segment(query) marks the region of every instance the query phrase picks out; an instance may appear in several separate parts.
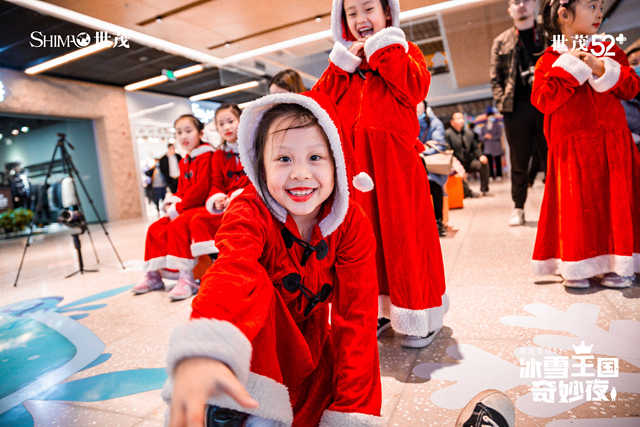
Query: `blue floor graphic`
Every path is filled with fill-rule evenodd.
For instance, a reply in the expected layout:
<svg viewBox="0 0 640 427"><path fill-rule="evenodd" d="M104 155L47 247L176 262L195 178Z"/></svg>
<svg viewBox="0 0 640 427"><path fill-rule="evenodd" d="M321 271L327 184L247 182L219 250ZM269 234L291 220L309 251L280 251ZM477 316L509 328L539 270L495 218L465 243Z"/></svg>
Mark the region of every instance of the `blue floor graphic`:
<svg viewBox="0 0 640 427"><path fill-rule="evenodd" d="M105 345L94 333L76 321L90 316L87 312L106 308L107 303L86 305L129 291L131 284L93 295L61 306L64 297L57 296L32 299L0 307L0 374L3 380L0 384L0 426L32 427L35 421L22 404L28 400L61 400L75 402L95 402L127 396L161 388L166 378L165 368L137 369L105 373L73 381L65 382L69 377L80 371L92 368L108 361L111 357L111 353L104 353ZM76 314L65 315L72 312Z"/></svg>

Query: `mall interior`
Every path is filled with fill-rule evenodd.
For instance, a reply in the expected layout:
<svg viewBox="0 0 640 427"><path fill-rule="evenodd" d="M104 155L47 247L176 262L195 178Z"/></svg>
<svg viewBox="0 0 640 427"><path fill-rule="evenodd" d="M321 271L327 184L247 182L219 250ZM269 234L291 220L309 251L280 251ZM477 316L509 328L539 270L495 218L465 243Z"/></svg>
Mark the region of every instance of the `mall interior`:
<svg viewBox="0 0 640 427"><path fill-rule="evenodd" d="M145 238L148 226L167 214L155 204L150 190L154 167L171 143L183 157L186 151L178 144L174 121L183 114L192 114L204 124L203 141L216 149L223 142L214 123L218 106L230 103L243 108L269 93L271 78L286 69L297 72L306 88L313 88L328 67L333 46L330 0L90 0L0 0L0 379L0 426L163 426L168 408L161 395L166 380L169 339L175 328L189 322L193 298L171 301L165 292L134 293L131 289L145 277ZM532 259L548 175L543 166L531 173L521 225L509 224L513 211L510 144L502 133L500 166L482 189L482 173L467 172L465 182L452 173L444 187L441 246L449 308L433 342L422 348L406 348L402 335L390 327L378 336L382 396L379 426L454 426L465 405L485 389L499 390L509 398L514 412L508 424L464 424L475 425L640 427L640 285L636 277L630 287L609 288L596 279L585 289L566 287L559 274L534 275ZM491 78L491 53L493 40L515 24L508 10L534 0L493 0L400 0L399 27L424 56L431 78L426 104L448 130L453 113L461 112L468 127L488 122L487 115L495 104ZM600 32L616 36L623 51L640 38L640 0L603 0ZM594 373L554 378L552 361L569 360L569 368L587 353ZM193 273L196 280L216 264L215 257L199 256ZM615 361L615 374L596 377L599 360ZM63 193L71 181L77 197L71 209ZM543 389L560 383L556 396ZM604 396L594 392L597 383L606 387ZM414 232L423 233L434 228L427 224ZM637 274L640 254L633 253ZM502 121L502 115L494 110L493 120ZM168 289L177 282L165 279Z"/></svg>

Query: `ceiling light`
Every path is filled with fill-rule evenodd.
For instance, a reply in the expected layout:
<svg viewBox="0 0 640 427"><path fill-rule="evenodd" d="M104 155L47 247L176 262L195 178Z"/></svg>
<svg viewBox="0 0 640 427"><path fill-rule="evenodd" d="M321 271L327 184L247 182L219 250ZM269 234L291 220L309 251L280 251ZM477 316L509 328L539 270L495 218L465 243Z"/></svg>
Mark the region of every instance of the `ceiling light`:
<svg viewBox="0 0 640 427"><path fill-rule="evenodd" d="M315 18L315 22L320 22L322 21L322 17L319 16Z"/></svg>
<svg viewBox="0 0 640 427"><path fill-rule="evenodd" d="M167 75L164 74L154 77L130 84L125 86L125 90L129 91L133 91L156 85L164 83L170 80ZM176 79L188 76L203 71L205 68L203 64L198 64L174 71L173 70L173 75Z"/></svg>
<svg viewBox="0 0 640 427"><path fill-rule="evenodd" d="M151 86L157 85L169 81L168 77L163 75L158 76L141 81L127 85L125 88L126 91L133 91L137 90Z"/></svg>
<svg viewBox="0 0 640 427"><path fill-rule="evenodd" d="M188 99L191 101L198 101L213 98L224 95L252 88L259 86L259 81L252 81L245 83L241 84L220 89L192 96Z"/></svg>
<svg viewBox="0 0 640 427"><path fill-rule="evenodd" d="M0 140L2 140L3 136L2 132L1 134L0 132Z"/></svg>
<svg viewBox="0 0 640 427"><path fill-rule="evenodd" d="M29 132L29 127L25 126L21 127L21 132L25 133Z"/></svg>
<svg viewBox="0 0 640 427"><path fill-rule="evenodd" d="M114 42L110 40L106 40L87 47L83 48L77 50L42 63L32 67L27 68L25 71L26 74L33 75L40 73L59 66L99 52L112 47Z"/></svg>
<svg viewBox="0 0 640 427"><path fill-rule="evenodd" d="M19 135L19 130L17 129L13 129L11 132L12 135L15 136Z"/></svg>

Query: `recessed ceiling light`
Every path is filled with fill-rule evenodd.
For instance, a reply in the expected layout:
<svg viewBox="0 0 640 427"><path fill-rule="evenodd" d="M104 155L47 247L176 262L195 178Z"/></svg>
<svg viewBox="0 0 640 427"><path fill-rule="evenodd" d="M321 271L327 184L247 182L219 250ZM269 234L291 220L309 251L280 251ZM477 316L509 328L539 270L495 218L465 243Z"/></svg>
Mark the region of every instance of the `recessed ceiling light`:
<svg viewBox="0 0 640 427"><path fill-rule="evenodd" d="M0 140L2 140L3 136L2 132L1 134L0 132Z"/></svg>
<svg viewBox="0 0 640 427"><path fill-rule="evenodd" d="M319 16L315 18L315 22L320 22L322 21L322 17Z"/></svg>
<svg viewBox="0 0 640 427"><path fill-rule="evenodd" d="M19 134L19 130L17 129L13 129L11 133L12 135L17 136Z"/></svg>
<svg viewBox="0 0 640 427"><path fill-rule="evenodd" d="M156 19L156 23L162 23L163 19L161 16L158 16Z"/></svg>
<svg viewBox="0 0 640 427"><path fill-rule="evenodd" d="M25 133L29 132L30 128L26 126L22 126L20 130L24 133Z"/></svg>

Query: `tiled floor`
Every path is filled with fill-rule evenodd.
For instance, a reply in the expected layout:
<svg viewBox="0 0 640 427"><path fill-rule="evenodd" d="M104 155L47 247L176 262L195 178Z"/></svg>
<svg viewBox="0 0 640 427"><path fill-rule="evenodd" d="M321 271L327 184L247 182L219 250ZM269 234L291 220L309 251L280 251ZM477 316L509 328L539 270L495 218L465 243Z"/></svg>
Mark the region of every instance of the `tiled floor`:
<svg viewBox="0 0 640 427"><path fill-rule="evenodd" d="M465 209L450 212L450 225L456 229L442 243L451 306L442 331L431 347L421 350L403 349L392 332L386 332L380 340L384 416L390 426L452 426L460 409L473 394L487 388L502 389L517 403L517 426L640 426L640 287L614 291L595 285L585 291L566 291L557 277L533 277L530 262L542 189L540 182L533 189L526 210L528 221L525 227L510 228L506 224L511 208L508 183L492 183L493 197L465 200ZM99 272L63 279L77 267L71 239L66 235L39 237L28 250L18 287L12 287L25 239L0 242L0 379L0 413L15 401L19 406L0 416L0 425L113 426L161 426L165 409L158 388L162 383L168 337L173 327L188 318L189 301L170 303L163 292L134 297L126 287L139 280L146 224L140 220L109 224L110 235L128 269L123 271L99 226L91 229L101 263ZM594 346L588 354L619 359L619 376L605 379L609 387L617 390L615 402L580 399L579 382L587 390L587 382L596 378L568 378L563 381L572 384L567 401L576 398L574 403L560 403L560 392L548 404L529 393L535 379L528 378L522 366L541 360L547 355L577 356L571 345L582 342ZM76 354L58 354L41 343L66 342L64 324L84 326L80 329L92 337L83 340ZM88 268L96 264L89 241L83 236L83 252ZM99 360L83 370L68 359L85 357L92 361L100 354ZM31 333L17 333L17 325ZM37 365L32 369L22 369L30 363ZM73 305L65 305L97 295ZM42 299L59 296L62 300Z"/></svg>

